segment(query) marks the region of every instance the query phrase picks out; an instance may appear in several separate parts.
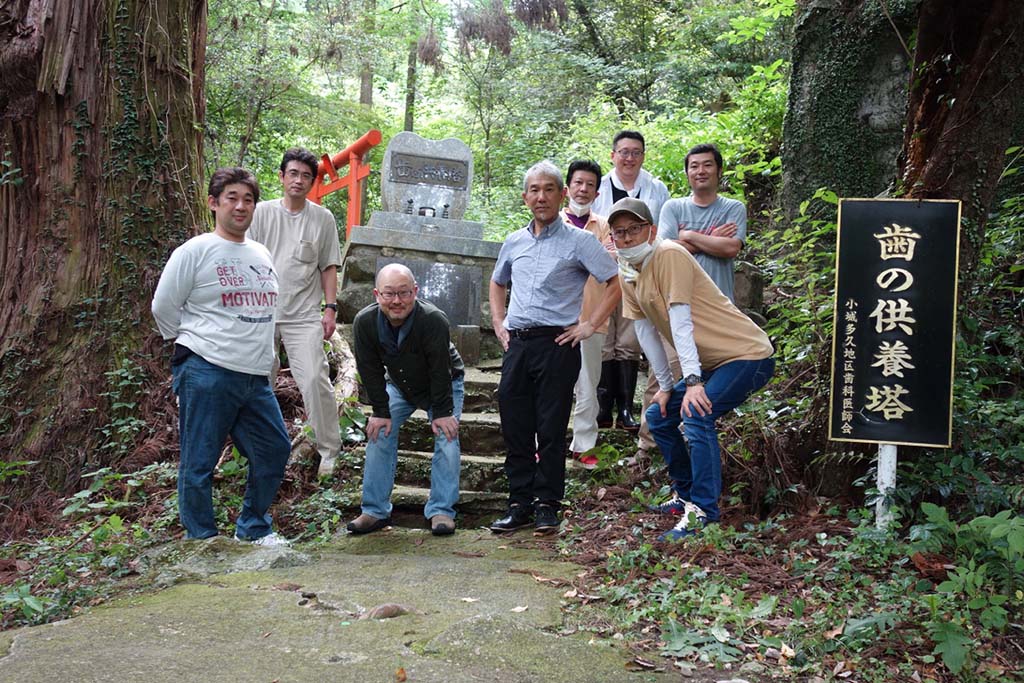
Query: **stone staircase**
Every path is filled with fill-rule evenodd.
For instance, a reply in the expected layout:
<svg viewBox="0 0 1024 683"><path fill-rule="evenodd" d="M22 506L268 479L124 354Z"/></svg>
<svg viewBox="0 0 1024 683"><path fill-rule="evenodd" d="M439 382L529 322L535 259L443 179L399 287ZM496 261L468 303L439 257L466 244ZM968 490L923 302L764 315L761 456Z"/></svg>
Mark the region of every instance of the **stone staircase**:
<svg viewBox="0 0 1024 683"><path fill-rule="evenodd" d="M464 529L487 524L506 510L508 485L504 472L505 451L496 397L501 363L500 358L480 360L477 366L466 368L464 406L460 427L461 458L460 501L457 507L459 527ZM401 429L395 483L392 498L392 518L397 527L424 528L423 508L429 496L431 459L433 452L433 436L425 411L417 410ZM616 429L601 430L598 444L607 443L620 447L634 441L636 437ZM567 465L567 478L588 476L588 472L570 461ZM571 442L571 422L565 445ZM353 455L361 461L362 448ZM369 407L364 405L362 410L369 415Z"/></svg>
<svg viewBox="0 0 1024 683"><path fill-rule="evenodd" d="M504 472L504 444L501 434L496 395L500 374L500 361L482 361L482 367L467 368L465 379L465 401L460 427L461 459L460 500L458 507L460 528L465 528L486 523L506 509L508 488ZM403 426L400 433L395 487L392 496L393 509L392 518L397 526L424 527L423 508L429 495L431 458L433 454L433 436L425 411L418 410Z"/></svg>

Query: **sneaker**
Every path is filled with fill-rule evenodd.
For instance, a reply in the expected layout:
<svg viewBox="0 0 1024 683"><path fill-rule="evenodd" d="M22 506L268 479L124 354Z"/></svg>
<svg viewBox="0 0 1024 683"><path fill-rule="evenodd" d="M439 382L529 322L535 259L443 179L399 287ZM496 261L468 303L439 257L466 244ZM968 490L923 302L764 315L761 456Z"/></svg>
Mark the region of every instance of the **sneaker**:
<svg viewBox="0 0 1024 683"><path fill-rule="evenodd" d="M671 530L667 531L660 536L658 540L665 541L676 541L697 533L707 524L707 517L705 512L698 506L688 501L684 501L685 508L677 523Z"/></svg>
<svg viewBox="0 0 1024 683"><path fill-rule="evenodd" d="M366 513L362 513L356 518L348 523L346 527L349 532L358 535L370 533L384 528L391 525L391 517L380 519Z"/></svg>
<svg viewBox="0 0 1024 683"><path fill-rule="evenodd" d="M286 547L290 546L290 542L284 537L274 532L272 532L264 536L256 539L245 538L235 534L235 540L261 546L270 547Z"/></svg>
<svg viewBox="0 0 1024 683"><path fill-rule="evenodd" d="M532 511L525 507L520 505L510 505L508 513L506 516L495 521L489 527L491 531L496 533L511 532L530 525L533 517Z"/></svg>
<svg viewBox="0 0 1024 683"><path fill-rule="evenodd" d="M591 470L595 469L598 464L598 458L594 455L587 452L583 453L577 452L573 452L573 459L579 463L584 469Z"/></svg>
<svg viewBox="0 0 1024 683"><path fill-rule="evenodd" d="M552 506L545 504L537 504L535 507L535 518L536 518L534 535L538 536L551 534L558 530L560 524L556 510Z"/></svg>
<svg viewBox="0 0 1024 683"><path fill-rule="evenodd" d="M430 517L431 533L435 536L453 535L456 527L454 519L450 516L442 514L438 514Z"/></svg>
<svg viewBox="0 0 1024 683"><path fill-rule="evenodd" d="M672 498L660 504L653 504L647 506L649 510L662 514L671 515L679 515L683 513L687 504L694 505L678 496L678 494L673 494Z"/></svg>

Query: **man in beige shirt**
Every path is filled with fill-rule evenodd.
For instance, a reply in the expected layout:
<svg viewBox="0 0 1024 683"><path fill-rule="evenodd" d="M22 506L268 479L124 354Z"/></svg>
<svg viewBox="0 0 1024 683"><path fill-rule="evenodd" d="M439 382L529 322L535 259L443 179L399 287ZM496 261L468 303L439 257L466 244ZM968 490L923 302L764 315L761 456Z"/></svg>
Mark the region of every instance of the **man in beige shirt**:
<svg viewBox="0 0 1024 683"><path fill-rule="evenodd" d="M574 459L587 469L594 469L597 464L597 457L589 452L596 446L598 434L598 409L597 385L600 378L602 366L602 351L608 326L607 320L591 336L580 343L581 353L581 368L575 388L575 405L572 418L573 438L570 448ZM561 212L563 223L591 232L611 252L615 251L610 241L606 219L592 211L592 204L599 194L597 189L603 175L599 164L592 160L576 160L569 165L566 180L568 202ZM590 319L603 297L607 284L598 282L592 275L587 281L584 289L581 319Z"/></svg>
<svg viewBox="0 0 1024 683"><path fill-rule="evenodd" d="M623 316L634 321L638 338L660 387L645 415L652 435L667 464L674 498L655 508L662 513L680 515L678 522L661 536L661 540L676 540L699 531L706 523L718 521L721 486L721 462L715 420L743 403L748 396L765 385L774 373L774 350L766 334L729 301L683 245L658 238L650 210L643 202L628 198L615 203L608 218L619 261L636 275L623 275ZM669 340L679 359L683 379L675 383L661 340Z"/></svg>
<svg viewBox="0 0 1024 683"><path fill-rule="evenodd" d="M292 375L300 389L309 424L313 430L320 459L320 474L329 474L341 446L337 406L329 376L329 368L322 343L335 333L337 302L337 271L341 258L337 226L332 212L306 199L317 173L318 159L308 150L293 147L283 154L279 175L284 193L283 198L260 202L256 208L249 236L267 247L271 253L280 282L275 331L275 344L284 346Z"/></svg>

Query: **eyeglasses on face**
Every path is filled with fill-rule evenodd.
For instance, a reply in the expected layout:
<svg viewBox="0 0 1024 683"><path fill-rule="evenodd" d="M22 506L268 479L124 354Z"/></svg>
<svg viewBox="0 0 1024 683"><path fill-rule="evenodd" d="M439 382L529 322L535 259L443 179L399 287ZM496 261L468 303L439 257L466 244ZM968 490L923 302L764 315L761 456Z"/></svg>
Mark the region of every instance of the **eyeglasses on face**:
<svg viewBox="0 0 1024 683"><path fill-rule="evenodd" d="M306 172L302 172L295 169L289 169L285 174L288 178L293 180L300 178L304 181L311 181L314 177L312 173Z"/></svg>
<svg viewBox="0 0 1024 683"><path fill-rule="evenodd" d="M411 300L415 295L415 290L402 290L400 291L378 291L376 295L385 301L392 301L397 298L404 301Z"/></svg>
<svg viewBox="0 0 1024 683"><path fill-rule="evenodd" d="M644 150L628 149L624 149L614 152L623 158L640 158L644 156Z"/></svg>
<svg viewBox="0 0 1024 683"><path fill-rule="evenodd" d="M641 224L634 224L621 229L612 230L611 233L615 240L620 240L624 239L628 236L633 237L641 233L644 229L648 228L651 224L647 223Z"/></svg>

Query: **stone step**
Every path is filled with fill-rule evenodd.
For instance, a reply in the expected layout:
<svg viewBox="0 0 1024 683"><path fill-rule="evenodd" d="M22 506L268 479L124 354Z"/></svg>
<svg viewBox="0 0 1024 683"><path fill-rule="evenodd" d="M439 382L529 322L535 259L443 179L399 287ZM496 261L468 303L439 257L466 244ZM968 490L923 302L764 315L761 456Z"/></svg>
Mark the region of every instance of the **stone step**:
<svg viewBox="0 0 1024 683"><path fill-rule="evenodd" d="M495 491L504 492L508 490L507 480L504 474L504 456L485 456L462 453L461 458L460 485L463 489L474 491ZM399 450L396 474L396 483L409 486L429 488L430 482L431 463L433 452L404 450ZM352 457L358 462L362 462L365 452L363 448L354 449Z"/></svg>
<svg viewBox="0 0 1024 683"><path fill-rule="evenodd" d="M460 460L460 488L471 491L486 492L507 492L508 484L504 472L504 456L485 456L462 453ZM403 484L429 488L432 456L433 452L425 452L400 450L398 469L396 479Z"/></svg>
<svg viewBox="0 0 1024 683"><path fill-rule="evenodd" d="M495 413L464 412L459 427L459 436L462 452L479 455L500 454L504 453L504 444L500 431L500 417ZM404 450L432 452L434 436L425 412L418 410L402 426L399 437L399 448ZM366 407L365 412L369 413L370 409Z"/></svg>
<svg viewBox="0 0 1024 683"><path fill-rule="evenodd" d="M493 492L460 490L459 502L456 506L459 527L465 528L487 523L507 510L508 502L508 494L503 492ZM423 515L423 509L429 497L429 488L395 485L392 495L392 521L397 526L416 528L427 526Z"/></svg>

